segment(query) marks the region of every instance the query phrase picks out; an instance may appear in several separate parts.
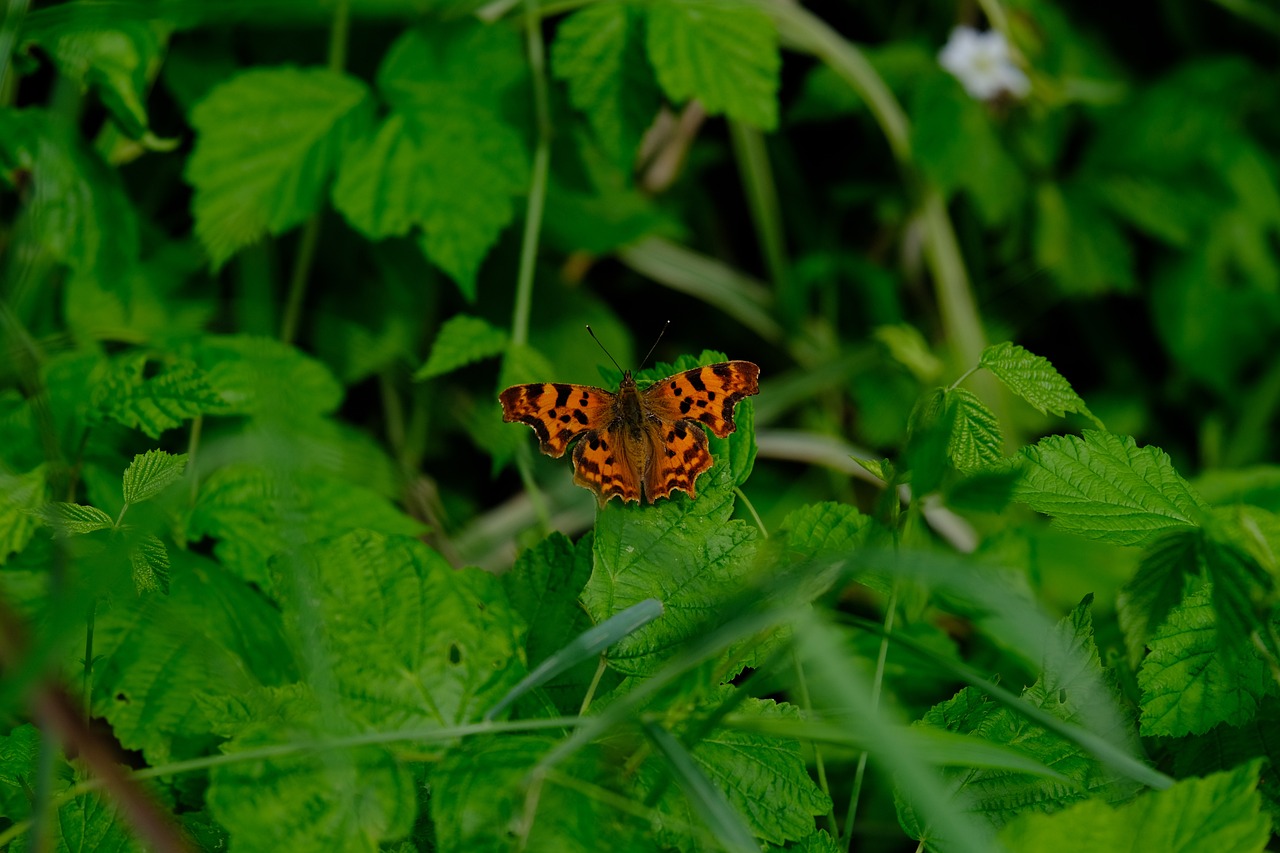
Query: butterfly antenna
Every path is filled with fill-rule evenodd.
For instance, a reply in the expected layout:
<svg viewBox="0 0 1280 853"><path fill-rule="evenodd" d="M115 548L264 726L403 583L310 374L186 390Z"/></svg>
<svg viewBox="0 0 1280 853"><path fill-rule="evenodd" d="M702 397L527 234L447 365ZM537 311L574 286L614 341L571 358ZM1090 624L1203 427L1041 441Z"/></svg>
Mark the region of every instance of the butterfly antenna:
<svg viewBox="0 0 1280 853"><path fill-rule="evenodd" d="M614 364L621 374L626 372L620 366L600 341L588 323L586 327L589 334L597 344L601 348Z"/></svg>
<svg viewBox="0 0 1280 853"><path fill-rule="evenodd" d="M640 370L646 365L649 359L655 350L670 324L670 320L667 320L654 343L642 362Z"/></svg>

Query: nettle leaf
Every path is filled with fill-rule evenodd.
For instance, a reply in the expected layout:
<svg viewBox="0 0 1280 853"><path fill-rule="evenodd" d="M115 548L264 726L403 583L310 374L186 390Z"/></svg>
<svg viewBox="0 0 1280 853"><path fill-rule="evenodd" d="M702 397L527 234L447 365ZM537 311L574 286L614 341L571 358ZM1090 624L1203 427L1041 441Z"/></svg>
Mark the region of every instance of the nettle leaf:
<svg viewBox="0 0 1280 853"><path fill-rule="evenodd" d="M412 377L418 381L445 375L465 365L504 353L508 339L506 333L482 319L462 314L458 314L446 321L441 327L426 363Z"/></svg>
<svg viewBox="0 0 1280 853"><path fill-rule="evenodd" d="M280 558L275 565L277 587L286 590L286 619L304 645L325 648L335 689L348 718L362 726L382 731L433 725L456 725L479 720L487 708L501 699L525 674L523 623L508 602L499 578L478 569L455 569L442 557L415 539L357 531L308 550L301 559ZM314 613L303 620L297 597L305 594ZM308 628L321 629L320 636L312 636Z"/></svg>
<svg viewBox="0 0 1280 853"><path fill-rule="evenodd" d="M850 505L837 502L824 502L804 506L789 513L779 527L779 532L784 535L786 549L796 560L826 562L827 566L805 574L805 589L796 589L796 594L804 600L812 600L828 589L845 563L859 550L869 544L879 531L873 520ZM863 572L857 580L887 594L892 584L877 572L873 577Z"/></svg>
<svg viewBox="0 0 1280 853"><path fill-rule="evenodd" d="M1181 735L1202 733L1219 724L1240 725L1256 718L1264 698L1280 696L1280 690L1268 667L1246 637L1225 647L1220 637L1211 588L1205 585L1172 609L1164 623L1149 642L1150 650L1138 675L1138 685L1142 689L1141 730L1144 735Z"/></svg>
<svg viewBox="0 0 1280 853"><path fill-rule="evenodd" d="M161 373L144 379L150 355L144 352L132 352L114 361L92 389L92 403L95 411L128 427L140 429L151 438L157 438L166 430L180 426L183 422L203 414L223 413L226 407L223 400L211 387L204 372L192 362L180 360L167 365Z"/></svg>
<svg viewBox="0 0 1280 853"><path fill-rule="evenodd" d="M31 811L31 800L27 792L35 789L38 757L40 752L41 737L40 732L34 725L28 723L16 727L6 736L0 737L0 816L16 822L29 818Z"/></svg>
<svg viewBox="0 0 1280 853"><path fill-rule="evenodd" d="M525 645L528 666L531 670L592 626L592 621L577 600L592 572L593 535L589 533L576 544L561 534L556 533L521 553L510 571L502 575L502 584L513 607L529 628ZM567 715L577 713L597 668L596 660L587 660L542 685L559 710ZM598 694L606 691L616 680L611 677L597 688Z"/></svg>
<svg viewBox="0 0 1280 853"><path fill-rule="evenodd" d="M593 133L612 161L627 172L631 172L643 133L653 121L662 102L645 55L641 9L624 3L590 5L570 15L558 27L551 52L552 75L566 82L571 104L586 114Z"/></svg>
<svg viewBox="0 0 1280 853"><path fill-rule="evenodd" d="M45 466L41 465L24 474L12 475L0 471L0 565L4 564L10 555L22 551L30 541L39 525L36 513L41 506L45 504L47 488Z"/></svg>
<svg viewBox="0 0 1280 853"><path fill-rule="evenodd" d="M709 779L726 793L730 804L745 817L753 835L777 845L807 837L814 832L814 816L826 813L831 807L831 801L816 785L807 770L799 741L721 727L714 730L694 746L692 755ZM736 714L755 719L799 719L799 710L791 705L749 698L737 706ZM726 697L733 688L722 688L721 696Z"/></svg>
<svg viewBox="0 0 1280 853"><path fill-rule="evenodd" d="M524 81L526 72L518 34L503 27L466 23L409 31L392 46L378 74L378 86L396 108L374 135L363 140L344 161L334 188L334 202L355 228L374 240L404 234L419 226L422 230L419 240L429 259L451 276L468 298L476 297L476 276L483 258L515 214L514 199L527 190L528 157L522 131L505 117L505 100Z"/></svg>
<svg viewBox="0 0 1280 853"><path fill-rule="evenodd" d="M1137 783L1115 775L1081 746L1028 720L1015 710L989 698L975 688L967 686L952 699L931 708L920 724L972 735L997 743L1014 745L1026 755L1065 776L1064 780L998 769L955 768L943 771L962 807L988 818L997 828L1026 811L1052 812L1069 803L1094 798L1107 802L1125 801L1136 791ZM1087 599L1055 627L1048 644L1041 678L1022 693L1023 700L1062 720L1084 725L1113 743L1137 749L1132 729L1117 690L1103 671L1093 635ZM923 829L914 810L904 800L898 800L899 818L912 836L918 838Z"/></svg>
<svg viewBox="0 0 1280 853"><path fill-rule="evenodd" d="M283 850L320 853L337 849L362 853L377 853L383 843L406 835L412 830L417 810L417 786L408 770L382 748L368 747L327 751L314 751L266 760L244 760L213 768L206 797L212 815L231 833L231 850L270 853ZM273 746L291 739L315 739L327 715L321 709L321 702L300 684L285 689L250 693L240 701L248 721L240 724L234 738L222 747L228 753Z"/></svg>
<svg viewBox="0 0 1280 853"><path fill-rule="evenodd" d="M1098 800L1080 803L1052 815L1027 814L1007 825L999 837L1009 850L1048 850L1087 853L1100 850L1176 850L1188 853L1246 853L1265 850L1271 835L1269 818L1261 810L1262 800L1257 791L1260 763L1255 761L1227 772L1213 774L1202 779L1183 779L1165 791L1149 791L1132 802L1115 808Z"/></svg>
<svg viewBox="0 0 1280 853"><path fill-rule="evenodd" d="M42 522L53 529L55 537L62 537L85 534L99 530L114 528L114 521L111 516L96 507L64 502L51 502L40 507L35 513Z"/></svg>
<svg viewBox="0 0 1280 853"><path fill-rule="evenodd" d="M947 454L955 468L962 472L971 472L1003 461L1003 439L996 416L974 393L962 388L954 388L947 391L945 404L953 411Z"/></svg>
<svg viewBox="0 0 1280 853"><path fill-rule="evenodd" d="M319 211L329 178L351 141L364 135L372 122L372 100L368 88L356 78L329 70L283 67L251 69L214 88L191 112L191 122L199 135L184 176L195 188L193 207L196 233L215 267L265 234L280 234Z"/></svg>
<svg viewBox="0 0 1280 853"><path fill-rule="evenodd" d="M1203 535L1200 529L1184 529L1167 533L1153 541L1145 550L1136 573L1124 586L1117 598L1117 615L1123 631L1131 665L1137 667L1152 636L1165 622L1174 607L1182 601L1188 578L1201 574L1203 563Z"/></svg>
<svg viewBox="0 0 1280 853"><path fill-rule="evenodd" d="M238 696L261 684L277 684L298 677L293 658L284 640L280 613L260 593L211 561L180 550L173 555L178 571L173 573L168 596L117 596L109 608L99 607L95 625L95 655L101 657L94 670L93 713L110 721L115 736L125 748L142 751L150 765L207 754L208 743L193 734L221 731L218 703L225 697Z"/></svg>
<svg viewBox="0 0 1280 853"><path fill-rule="evenodd" d="M117 16L108 21L96 20L94 16L53 14L51 9L43 9L32 13L22 23L22 48L29 52L34 44L46 51L62 74L80 85L82 90L92 87L125 133L133 138L139 138L146 132L148 124L145 105L150 83L148 75L158 63L168 35L168 26L160 20L127 20Z"/></svg>
<svg viewBox="0 0 1280 853"><path fill-rule="evenodd" d="M220 336L206 335L190 348L190 358L204 369L207 382L223 405L222 414L286 416L292 422L309 415L325 414L336 410L343 398L343 387L325 364L293 347L273 339L253 336Z"/></svg>
<svg viewBox="0 0 1280 853"><path fill-rule="evenodd" d="M1122 545L1141 545L1168 531L1198 526L1204 502L1174 468L1167 454L1152 446L1139 448L1133 438L1086 430L1082 436L1051 436L1022 451L1023 476L1015 489L1015 497L1038 511L1051 516L1056 527L1084 536Z"/></svg>
<svg viewBox="0 0 1280 853"><path fill-rule="evenodd" d="M125 503L136 504L154 497L182 477L188 458L187 454L172 454L159 450L154 450L136 455L123 476L123 496Z"/></svg>
<svg viewBox="0 0 1280 853"><path fill-rule="evenodd" d="M1048 360L1010 342L1005 342L985 348L979 364L995 375L1011 390L1041 412L1063 417L1068 413L1078 413L1088 418L1102 430L1103 425L1089 410L1086 404Z"/></svg>
<svg viewBox="0 0 1280 853"><path fill-rule="evenodd" d="M1265 630L1265 623L1277 600L1273 572L1277 563L1272 543L1280 543L1280 522L1274 514L1252 507L1229 507L1210 510L1204 530L1203 561L1205 578L1212 584L1214 608L1218 616L1220 637L1227 643L1246 642L1254 633Z"/></svg>
<svg viewBox="0 0 1280 853"><path fill-rule="evenodd" d="M546 853L596 853L602 839L608 839L608 848L623 853L641 853L658 849L647 821L620 809L609 807L601 796L583 796L580 785L587 784L616 796L627 797L618 779L610 778L610 759L591 745L556 765L556 775L545 780L536 796L537 813L530 826L523 823L529 792L529 775L534 766L557 742L549 738L520 734L469 739L464 748L453 749L430 772L431 789L439 793L430 799L431 818L435 828L435 849L441 853L492 853L514 849L514 839L522 839L522 849ZM573 787L559 780L576 781Z"/></svg>
<svg viewBox="0 0 1280 853"><path fill-rule="evenodd" d="M130 547L129 554L134 584L139 594L146 592L161 592L167 594L169 590L170 574L170 563L167 549L163 542L155 536L149 534L142 537Z"/></svg>
<svg viewBox="0 0 1280 853"><path fill-rule="evenodd" d="M267 565L272 555L289 549L293 543L314 541L360 528L388 534L419 535L423 525L400 512L385 497L352 482L318 473L278 471L245 462L218 468L202 482L187 533L193 541L208 535L218 540L213 551L220 561L238 575L269 590L273 589Z"/></svg>
<svg viewBox="0 0 1280 853"><path fill-rule="evenodd" d="M697 500L679 492L652 505L626 505L611 501L598 513L595 535L594 568L581 600L596 624L648 597L663 602L664 616L621 641L609 653L610 665L625 675L649 675L684 641L706 629L706 618L731 590L737 589L751 572L758 543L758 529L739 520L731 520L737 479L731 463L735 443L754 443L754 433L742 412L750 403L749 399L738 404L737 431L724 440L707 435L715 464L696 481ZM694 366L691 359L677 363L676 370Z"/></svg>
<svg viewBox="0 0 1280 853"><path fill-rule="evenodd" d="M696 97L711 115L723 114L766 131L776 128L780 59L777 30L763 10L721 0L663 0L647 6L647 51L666 96L679 103Z"/></svg>

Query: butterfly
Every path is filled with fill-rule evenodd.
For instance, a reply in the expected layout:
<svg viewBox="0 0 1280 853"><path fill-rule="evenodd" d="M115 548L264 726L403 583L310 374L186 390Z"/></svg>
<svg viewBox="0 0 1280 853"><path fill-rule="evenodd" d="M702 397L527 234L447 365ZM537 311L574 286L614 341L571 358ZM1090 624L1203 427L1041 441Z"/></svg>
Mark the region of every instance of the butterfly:
<svg viewBox="0 0 1280 853"><path fill-rule="evenodd" d="M714 464L703 425L722 438L735 431L734 408L741 399L758 393L758 365L740 360L709 365L677 373L641 389L629 371L625 371L617 394L596 387L559 383L516 384L500 393L504 422L520 421L534 428L544 454L559 459L573 441L574 482L594 492L602 508L615 495L624 502L647 500L650 504L679 490L694 498L697 478Z"/></svg>

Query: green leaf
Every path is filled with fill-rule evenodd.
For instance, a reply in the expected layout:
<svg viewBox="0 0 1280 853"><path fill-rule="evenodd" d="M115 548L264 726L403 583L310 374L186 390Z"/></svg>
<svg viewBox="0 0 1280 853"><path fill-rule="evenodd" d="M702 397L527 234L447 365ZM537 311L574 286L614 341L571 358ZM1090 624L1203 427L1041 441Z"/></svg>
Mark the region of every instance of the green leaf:
<svg viewBox="0 0 1280 853"><path fill-rule="evenodd" d="M947 404L948 397L945 389L938 388L921 397L912 411L909 422L906 454L913 494L921 496L931 493L941 486L950 461L948 453L955 427L956 409Z"/></svg>
<svg viewBox="0 0 1280 853"><path fill-rule="evenodd" d="M22 27L22 49L29 52L33 45L39 45L52 59L60 73L79 84L81 91L92 87L125 133L135 139L144 135L148 125L145 104L151 83L149 76L159 64L168 34L168 26L160 20L132 20L115 17L110 22L96 20L93 15L55 15L52 9L41 9L27 16Z"/></svg>
<svg viewBox="0 0 1280 853"><path fill-rule="evenodd" d="M785 536L785 548L795 560L826 563L813 572L806 572L805 589L796 589L799 600L811 601L827 590L835 580L845 563L860 549L867 546L878 532L873 520L850 505L836 502L823 502L803 506L789 513L779 527L779 532ZM869 577L865 572L856 577L859 582L868 584L879 591L887 593L891 584L877 573L875 577Z"/></svg>
<svg viewBox="0 0 1280 853"><path fill-rule="evenodd" d="M283 557L275 564L277 586L287 591L286 619L305 646L321 649L331 663L331 677L345 715L360 726L382 731L437 725L444 726L475 722L525 675L523 645L525 629L495 576L477 569L454 570L442 557L414 539L356 531L309 550L299 559ZM315 613L302 620L300 595Z"/></svg>
<svg viewBox="0 0 1280 853"><path fill-rule="evenodd" d="M28 723L16 727L6 736L0 738L0 817L7 818L15 822L28 818L31 813L31 801L27 793L35 788L37 764L41 740L40 731L33 725Z"/></svg>
<svg viewBox="0 0 1280 853"><path fill-rule="evenodd" d="M205 373L192 362L176 361L154 376L144 378L150 356L144 352L132 352L114 361L92 390L92 402L96 411L128 427L140 429L151 438L157 438L166 430L180 426L183 422L202 414L223 413L226 408L224 401L210 386Z"/></svg>
<svg viewBox="0 0 1280 853"><path fill-rule="evenodd" d="M1216 726L1202 735L1181 739L1173 756L1176 777L1203 776L1218 771L1228 771L1255 757L1264 757L1273 768L1280 760L1280 708L1274 698L1263 702L1263 710L1255 720L1237 727L1222 725ZM1274 826L1280 819L1280 779L1268 772L1262 776L1259 789Z"/></svg>
<svg viewBox="0 0 1280 853"><path fill-rule="evenodd" d="M1040 775L971 768L950 769L944 772L964 807L988 818L997 828L1026 811L1049 812L1090 797L1113 803L1130 798L1138 784L1115 775L1081 746L1028 720L1014 709L998 703L969 686L952 699L935 706L925 716L921 724L955 732L970 733L996 743L1014 745L1032 759L1064 775L1070 783ZM1119 747L1136 752L1137 745L1119 694L1102 669L1086 600L1058 624L1049 640L1040 680L1023 691L1022 699L1059 719L1084 725ZM922 831L914 811L900 801L899 816L914 838Z"/></svg>
<svg viewBox="0 0 1280 853"><path fill-rule="evenodd" d="M309 542L361 528L388 534L418 535L423 525L400 512L384 498L362 486L324 474L308 472L286 472L246 463L219 468L202 482L187 534L193 541L208 535L218 540L213 550L221 562L246 580L258 583L266 589L273 589L267 567L269 558L300 541Z"/></svg>
<svg viewBox="0 0 1280 853"><path fill-rule="evenodd" d="M63 502L51 502L40 507L35 513L45 524L53 528L55 537L79 535L114 527L114 521L111 516L96 507Z"/></svg>
<svg viewBox="0 0 1280 853"><path fill-rule="evenodd" d="M1138 684L1142 691L1141 712L1141 730L1144 735L1173 735L1200 734L1221 723L1240 725L1256 718L1264 698L1280 695L1280 691L1268 667L1247 639L1224 646L1220 638L1211 589L1206 585L1173 608L1164 624L1149 641L1150 650L1138 675Z"/></svg>
<svg viewBox="0 0 1280 853"><path fill-rule="evenodd" d="M329 177L353 140L365 134L372 120L372 102L367 87L355 78L328 70L281 67L249 69L217 87L192 111L191 121L199 136L186 168L186 178L195 188L193 207L196 233L216 267L266 233L281 234L319 211Z"/></svg>
<svg viewBox="0 0 1280 853"><path fill-rule="evenodd" d="M693 814L706 823L708 830L722 848L730 853L753 853L760 848L745 824L742 815L731 806L722 790L713 784L679 741L655 722L646 722L643 728L669 765L690 803Z"/></svg>
<svg viewBox="0 0 1280 853"><path fill-rule="evenodd" d="M1086 430L1082 437L1053 435L1022 451L1023 476L1014 496L1037 511L1052 516L1055 526L1084 536L1122 545L1144 545L1167 531L1198 526L1204 503L1174 468L1167 454L1153 446L1139 448L1133 438Z"/></svg>
<svg viewBox="0 0 1280 853"><path fill-rule="evenodd" d="M522 132L503 115L503 96L524 79L523 55L517 35L503 27L468 24L409 31L391 48L378 74L378 84L396 108L374 136L367 138L344 159L334 190L334 202L355 228L374 240L405 233L420 226L419 241L431 261L449 274L468 298L476 296L476 274L485 255L515 215L513 199L527 190L528 158Z"/></svg>
<svg viewBox="0 0 1280 853"><path fill-rule="evenodd" d="M1092 196L1089 184L1079 181L1060 186L1050 183L1042 184L1037 191L1034 242L1035 260L1054 274L1062 290L1072 295L1095 295L1114 290L1128 292L1134 288L1134 261L1131 247L1119 225Z"/></svg>
<svg viewBox="0 0 1280 853"><path fill-rule="evenodd" d="M231 834L231 849L238 851L298 851L305 853L339 850L372 853L380 850L380 844L409 834L416 816L417 786L407 769L380 747L323 751L314 751L266 760L247 760L219 765L212 770L206 800L213 815ZM259 747L271 747L294 738L314 738L325 715L318 700L298 684L289 690L249 696L244 705L250 720L222 750L230 754Z"/></svg>
<svg viewBox="0 0 1280 853"><path fill-rule="evenodd" d="M947 454L953 466L961 472L971 472L999 463L1005 458L1003 454L1003 438L995 414L972 392L962 388L955 388L947 390L945 404L953 411Z"/></svg>
<svg viewBox="0 0 1280 853"><path fill-rule="evenodd" d="M135 456L132 462L123 474L123 498L127 504L136 504L155 496L182 477L188 458L187 454L172 454L159 450L152 450Z"/></svg>
<svg viewBox="0 0 1280 853"><path fill-rule="evenodd" d="M167 549L163 542L153 535L146 535L131 547L129 554L133 572L133 580L138 593L149 592L158 592L169 593L170 563Z"/></svg>
<svg viewBox="0 0 1280 853"><path fill-rule="evenodd" d="M721 114L768 131L776 126L780 60L777 30L764 12L746 5L713 0L661 0L648 6L647 51L666 96L679 103L696 97L711 116Z"/></svg>
<svg viewBox="0 0 1280 853"><path fill-rule="evenodd" d="M556 533L520 554L511 570L502 576L502 583L512 606L529 628L525 644L527 661L531 670L568 645L594 624L577 599L592 573L592 554L594 537L589 533L575 544L561 534ZM588 660L543 685L554 704L564 714L577 714L597 668L596 660ZM609 689L619 680L614 676L601 683L601 690Z"/></svg>
<svg viewBox="0 0 1280 853"><path fill-rule="evenodd" d="M1081 414L1090 419L1101 429L1103 425L1088 409L1085 403L1048 360L1009 341L986 347L981 357L980 366L995 374L1011 390L1041 412L1064 417L1068 412Z"/></svg>
<svg viewBox="0 0 1280 853"><path fill-rule="evenodd" d="M1028 814L1009 824L1001 834L1000 840L1011 850L1052 850L1064 853L1133 850L1175 850L1191 853L1258 853L1266 848L1271 835L1269 818L1261 812L1261 798L1257 792L1260 762L1252 762L1234 770L1200 779L1185 779L1167 790L1148 792L1132 802L1115 808L1101 801L1082 802L1055 814Z"/></svg>
<svg viewBox="0 0 1280 853"><path fill-rule="evenodd" d="M45 467L41 465L24 474L12 475L0 471L0 565L4 564L10 555L21 551L27 546L39 525L35 512L44 504L47 489Z"/></svg>
<svg viewBox="0 0 1280 853"><path fill-rule="evenodd" d="M660 98L644 54L643 21L639 8L623 3L590 5L570 15L559 25L551 52L551 69L555 77L566 82L571 104L586 115L596 139L615 165L629 173L633 167L642 135L654 119L660 106Z"/></svg>
<svg viewBox="0 0 1280 853"><path fill-rule="evenodd" d="M1276 603L1276 591L1273 573L1277 562L1271 543L1280 543L1280 522L1274 514L1253 507L1231 507L1211 510L1207 520L1203 553L1205 577L1212 584L1214 609L1218 616L1220 637L1228 644L1246 643L1254 634L1265 631L1268 617Z"/></svg>
<svg viewBox="0 0 1280 853"><path fill-rule="evenodd" d="M465 365L500 354L505 350L508 341L506 333L479 318L459 314L452 317L442 325L426 363L412 377L418 381L445 375Z"/></svg>
<svg viewBox="0 0 1280 853"><path fill-rule="evenodd" d="M611 778L609 759L595 746L589 746L556 765L555 776L549 777L536 792L536 818L526 824L530 772L541 757L557 743L552 739L520 734L469 739L465 748L453 749L432 769L429 779L433 791L449 792L447 796L433 796L430 801L431 819L435 829L436 850L440 853L495 853L510 850L528 833L522 849L544 853L598 853L602 839L608 839L608 850L624 853L642 853L658 849L647 822L610 805L604 797L636 799L623 790L620 779ZM584 789L594 794L584 796Z"/></svg>
<svg viewBox="0 0 1280 853"><path fill-rule="evenodd" d="M273 339L246 335L232 336L207 335L190 347L190 356L205 372L205 378L224 408L220 413L283 418L293 423L308 416L330 413L338 408L343 399L343 387L325 364L293 347Z"/></svg>
<svg viewBox="0 0 1280 853"><path fill-rule="evenodd" d="M119 595L109 608L99 607L95 625L95 664L92 702L93 714L109 721L114 735L126 749L140 750L151 765L209 754L211 745L202 734L224 729L218 704L224 697L239 696L261 684L278 684L298 677L292 654L285 641L280 612L264 596L214 562L177 549L173 556L175 568L167 597Z"/></svg>
<svg viewBox="0 0 1280 853"><path fill-rule="evenodd" d="M1164 623L1175 606L1181 602L1188 578L1201 573L1203 536L1197 528L1170 532L1156 539L1146 548L1136 573L1123 587L1117 599L1118 618L1123 631L1131 665L1137 667L1151 638Z"/></svg>

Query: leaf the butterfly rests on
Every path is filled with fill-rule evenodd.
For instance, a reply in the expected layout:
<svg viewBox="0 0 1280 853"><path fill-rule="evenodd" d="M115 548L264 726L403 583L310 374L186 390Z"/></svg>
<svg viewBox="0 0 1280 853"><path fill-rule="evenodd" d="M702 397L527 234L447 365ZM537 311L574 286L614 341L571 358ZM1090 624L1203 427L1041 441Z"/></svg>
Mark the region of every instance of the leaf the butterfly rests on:
<svg viewBox="0 0 1280 853"><path fill-rule="evenodd" d="M602 507L612 497L639 502L642 496L651 503L679 489L694 498L696 479L713 464L703 425L722 438L735 431L734 408L741 399L758 393L759 366L747 361L731 361L695 368L639 388L630 371L625 372L617 394L596 387L558 383L539 383L511 386L499 395L505 422L523 421L535 430L543 453L558 459L576 439L573 455L576 483L594 491Z"/></svg>

